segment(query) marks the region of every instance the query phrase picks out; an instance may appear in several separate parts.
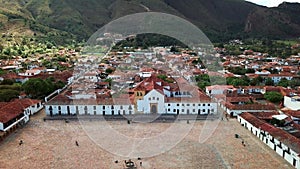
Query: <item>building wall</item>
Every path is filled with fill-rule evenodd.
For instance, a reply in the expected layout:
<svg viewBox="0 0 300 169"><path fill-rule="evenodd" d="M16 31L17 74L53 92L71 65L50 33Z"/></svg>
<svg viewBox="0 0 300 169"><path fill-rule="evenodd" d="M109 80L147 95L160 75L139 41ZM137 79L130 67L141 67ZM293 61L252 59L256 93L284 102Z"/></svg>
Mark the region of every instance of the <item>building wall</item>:
<svg viewBox="0 0 300 169"><path fill-rule="evenodd" d="M156 104L157 106L157 113L163 113L165 109L164 108L164 95L160 93L156 90L152 90L148 93L146 94L142 100L138 100L137 103L137 110L146 114L152 113L151 112L151 106L152 104Z"/></svg>
<svg viewBox="0 0 300 169"><path fill-rule="evenodd" d="M231 110L227 108L224 109L226 109L226 113L230 115L233 113L233 116L239 116L237 115L241 114L245 112L251 112L249 113L253 112L257 112L259 111L266 112L271 112L274 110Z"/></svg>
<svg viewBox="0 0 300 169"><path fill-rule="evenodd" d="M294 100L293 98L286 96L284 96L284 106L290 109L295 110L300 110L300 101Z"/></svg>
<svg viewBox="0 0 300 169"><path fill-rule="evenodd" d="M296 164L295 168L300 169L300 159L297 153L291 149L286 145L282 143L267 132L257 128L247 121L239 116L237 118L238 122L242 124L242 126L246 128L247 130L251 131L251 133L255 135L263 142L272 149L279 155L292 165L293 165L294 161L295 160L296 160Z"/></svg>
<svg viewBox="0 0 300 169"><path fill-rule="evenodd" d="M30 115L33 115L42 109L43 109L42 103L40 101L40 103L33 105L25 109L28 111L29 111Z"/></svg>
<svg viewBox="0 0 300 169"><path fill-rule="evenodd" d="M22 122L25 123L27 123L29 120L29 115L26 111L22 112L24 113L24 116L16 121L5 128L4 129L4 124L2 123L0 123L0 130L2 131L6 131Z"/></svg>
<svg viewBox="0 0 300 169"><path fill-rule="evenodd" d="M213 95L223 94L224 93L224 89L216 89L210 90L206 89L206 93L208 96Z"/></svg>
<svg viewBox="0 0 300 169"><path fill-rule="evenodd" d="M51 108L52 110L52 115L127 115L132 114L134 113L133 106L134 105L45 105L45 109L46 115L51 115Z"/></svg>
<svg viewBox="0 0 300 169"><path fill-rule="evenodd" d="M134 106L132 105L45 105L45 110L47 115L51 115L50 110L50 106L52 109L52 115L108 115L123 115L134 114ZM163 103L165 104L160 103L159 102L158 108L158 113L178 114L202 114L200 115L208 114L217 113L217 103ZM146 102L150 104L145 106L149 109L144 109L145 113L150 113L150 107L149 105L152 103L158 103L155 100L151 102Z"/></svg>
<svg viewBox="0 0 300 169"><path fill-rule="evenodd" d="M279 82L282 78L286 78L287 80L291 80L294 78L292 77L284 77L278 76L275 76L271 77L271 78L275 84L279 83Z"/></svg>
<svg viewBox="0 0 300 169"><path fill-rule="evenodd" d="M201 114L199 115L215 113L217 112L217 103L200 103L202 102L188 103L180 102L178 103L165 103L165 112L169 114Z"/></svg>

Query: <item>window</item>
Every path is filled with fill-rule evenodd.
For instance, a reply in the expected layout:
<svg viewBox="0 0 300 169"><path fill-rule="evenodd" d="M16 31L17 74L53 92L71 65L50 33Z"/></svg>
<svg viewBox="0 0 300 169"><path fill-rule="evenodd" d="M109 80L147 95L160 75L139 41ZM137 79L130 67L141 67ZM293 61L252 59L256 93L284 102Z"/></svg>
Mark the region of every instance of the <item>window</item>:
<svg viewBox="0 0 300 169"><path fill-rule="evenodd" d="M85 115L86 114L87 116L88 112L88 109L86 105L84 108Z"/></svg>
<svg viewBox="0 0 300 169"><path fill-rule="evenodd" d="M157 101L159 101L159 98L157 96Z"/></svg>
<svg viewBox="0 0 300 169"><path fill-rule="evenodd" d="M169 103L168 106L171 106Z"/></svg>
<svg viewBox="0 0 300 169"><path fill-rule="evenodd" d="M170 113L170 108L168 110Z"/></svg>
<svg viewBox="0 0 300 169"><path fill-rule="evenodd" d="M214 112L214 109L211 109L211 112Z"/></svg>
<svg viewBox="0 0 300 169"><path fill-rule="evenodd" d="M96 106L93 106L94 110L96 110Z"/></svg>
<svg viewBox="0 0 300 169"><path fill-rule="evenodd" d="M193 109L193 112L195 112L195 109Z"/></svg>
<svg viewBox="0 0 300 169"><path fill-rule="evenodd" d="M296 167L296 159L293 158L293 166Z"/></svg>
<svg viewBox="0 0 300 169"><path fill-rule="evenodd" d="M148 100L151 101L151 100L150 96Z"/></svg>
<svg viewBox="0 0 300 169"><path fill-rule="evenodd" d="M155 100L155 97L152 97L152 100Z"/></svg>
<svg viewBox="0 0 300 169"><path fill-rule="evenodd" d="M205 106L205 104L202 105Z"/></svg>
<svg viewBox="0 0 300 169"><path fill-rule="evenodd" d="M79 109L77 105L76 108L76 114L79 114Z"/></svg>
<svg viewBox="0 0 300 169"><path fill-rule="evenodd" d="M207 105L210 106L210 104Z"/></svg>
<svg viewBox="0 0 300 169"><path fill-rule="evenodd" d="M179 104L176 105L179 106Z"/></svg>
<svg viewBox="0 0 300 169"><path fill-rule="evenodd" d="M181 105L184 106L184 104Z"/></svg>
<svg viewBox="0 0 300 169"><path fill-rule="evenodd" d="M184 109L182 109L182 112L184 112Z"/></svg>
<svg viewBox="0 0 300 169"><path fill-rule="evenodd" d="M58 114L61 115L61 106L58 106Z"/></svg>
<svg viewBox="0 0 300 169"><path fill-rule="evenodd" d="M195 106L195 104L192 105Z"/></svg>
<svg viewBox="0 0 300 169"><path fill-rule="evenodd" d="M173 109L173 112L176 112L176 109Z"/></svg>
<svg viewBox="0 0 300 169"><path fill-rule="evenodd" d="M123 109L123 106L120 106L120 109Z"/></svg>
<svg viewBox="0 0 300 169"><path fill-rule="evenodd" d="M103 109L105 109L105 106L103 106Z"/></svg>
<svg viewBox="0 0 300 169"><path fill-rule="evenodd" d="M70 115L70 108L71 107L67 106L67 114Z"/></svg>
<svg viewBox="0 0 300 169"><path fill-rule="evenodd" d="M202 112L205 112L205 109L203 109Z"/></svg>
<svg viewBox="0 0 300 169"><path fill-rule="evenodd" d="M187 106L190 106L190 104L187 104Z"/></svg>
<svg viewBox="0 0 300 169"><path fill-rule="evenodd" d="M51 105L49 108L50 116L54 115L53 114L53 109Z"/></svg>

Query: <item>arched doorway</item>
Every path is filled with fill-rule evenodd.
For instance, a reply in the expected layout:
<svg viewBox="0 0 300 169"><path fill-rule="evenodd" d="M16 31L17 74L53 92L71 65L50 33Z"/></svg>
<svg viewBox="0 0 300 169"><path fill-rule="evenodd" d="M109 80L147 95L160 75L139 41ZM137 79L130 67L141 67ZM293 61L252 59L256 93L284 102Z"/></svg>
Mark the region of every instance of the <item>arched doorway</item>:
<svg viewBox="0 0 300 169"><path fill-rule="evenodd" d="M151 107L151 113L153 114L157 114L158 113L157 110L157 105L156 104L152 104Z"/></svg>

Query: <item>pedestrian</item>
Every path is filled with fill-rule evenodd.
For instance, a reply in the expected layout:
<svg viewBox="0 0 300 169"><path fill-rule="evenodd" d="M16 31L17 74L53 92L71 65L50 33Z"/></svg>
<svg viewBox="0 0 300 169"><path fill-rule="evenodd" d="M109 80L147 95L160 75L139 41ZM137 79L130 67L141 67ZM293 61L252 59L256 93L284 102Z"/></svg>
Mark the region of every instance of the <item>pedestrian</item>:
<svg viewBox="0 0 300 169"><path fill-rule="evenodd" d="M79 144L77 140L75 142L76 146L79 146Z"/></svg>
<svg viewBox="0 0 300 169"><path fill-rule="evenodd" d="M140 166L142 166L142 161L140 161Z"/></svg>
<svg viewBox="0 0 300 169"><path fill-rule="evenodd" d="M20 140L19 143L19 145L22 145L23 144L23 140Z"/></svg>

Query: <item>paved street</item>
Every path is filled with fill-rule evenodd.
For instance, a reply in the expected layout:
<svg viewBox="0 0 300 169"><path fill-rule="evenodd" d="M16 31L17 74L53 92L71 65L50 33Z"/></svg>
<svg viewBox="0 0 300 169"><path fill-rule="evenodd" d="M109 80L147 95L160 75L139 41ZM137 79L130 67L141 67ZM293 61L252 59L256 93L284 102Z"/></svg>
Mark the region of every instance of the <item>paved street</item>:
<svg viewBox="0 0 300 169"><path fill-rule="evenodd" d="M84 131L79 121L70 121L67 123L63 120L51 120L43 121L44 115L41 113L32 118L28 125L9 136L4 142L0 143L0 168L99 168L111 168L122 169L126 158L113 155L96 145ZM219 125L210 138L203 144L199 144L199 136L206 121L197 121L189 134L178 144L171 150L157 156L152 157L139 160L131 159L137 164L138 168L153 168L159 169L174 168L254 168L293 168L284 161L284 160L263 144L235 121L235 118L228 121L221 121ZM129 126L126 121L110 121L108 122L116 131L123 132L133 127L139 131L138 137L144 136L149 134L149 130L154 132L150 134L157 134L157 132L166 130L173 123L151 123L147 124L131 123ZM237 132L245 141L246 145L245 147L241 144L241 140L234 137ZM19 140L23 140L23 144L19 146ZM138 165L142 161L142 167ZM112 141L111 146L115 146ZM127 132L129 136L131 132ZM213 123L209 121L206 123ZM77 140L78 146L76 144Z"/></svg>

